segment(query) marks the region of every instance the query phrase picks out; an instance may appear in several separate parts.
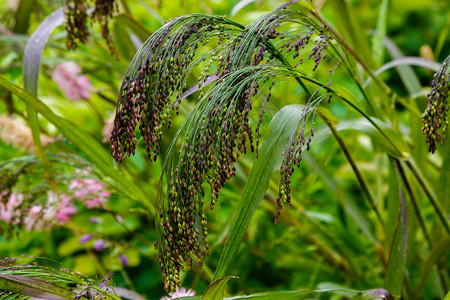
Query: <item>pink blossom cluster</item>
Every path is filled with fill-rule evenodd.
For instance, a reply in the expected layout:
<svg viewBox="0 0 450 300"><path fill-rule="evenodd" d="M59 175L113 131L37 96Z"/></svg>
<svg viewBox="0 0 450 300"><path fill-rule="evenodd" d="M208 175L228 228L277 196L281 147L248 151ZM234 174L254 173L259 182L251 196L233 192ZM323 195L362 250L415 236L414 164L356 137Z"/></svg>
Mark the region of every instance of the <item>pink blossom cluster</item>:
<svg viewBox="0 0 450 300"><path fill-rule="evenodd" d="M11 193L7 199L3 199L5 194L0 194L0 219L13 225L18 225L23 220L24 223L27 230L41 230L50 227L55 220L56 219L59 224L64 224L69 221L69 217L77 211L76 207L71 202L70 197L64 196L58 197L54 192L49 192L47 198L47 206L37 205L21 209L23 205L24 195L20 193Z"/></svg>
<svg viewBox="0 0 450 300"><path fill-rule="evenodd" d="M85 205L88 209L99 207L104 208L104 203L108 201L110 194L99 180L91 178L86 179L73 179L68 186L68 192L64 194L56 194L53 192L48 192L47 198L47 202L45 206L37 204L30 206L24 204L24 195L19 193L11 193L7 199L1 199L7 196L5 193L0 193L0 219L13 225L18 225L23 221L27 230L40 230L51 227L55 220L59 224L65 224L70 221L70 216L76 213L77 209L74 204L75 200L79 201ZM76 173L82 173L87 175L88 171L84 171L76 170Z"/></svg>
<svg viewBox="0 0 450 300"><path fill-rule="evenodd" d="M195 296L195 291L191 290L192 289L187 290L183 287L176 287L176 288L175 292L173 292L169 293L169 296L165 296L160 299L161 300L163 300L176 299L180 297L191 296Z"/></svg>
<svg viewBox="0 0 450 300"><path fill-rule="evenodd" d="M14 224L17 208L22 204L23 200L23 195L21 194L16 194L14 193L10 195L7 201L4 201L3 198L5 195L4 193L0 193L0 219L6 222Z"/></svg>
<svg viewBox="0 0 450 300"><path fill-rule="evenodd" d="M71 183L68 188L73 194L74 198L82 202L89 209L97 207L103 207L104 203L109 200L110 193L104 190L104 187L102 183L96 179L74 179Z"/></svg>
<svg viewBox="0 0 450 300"><path fill-rule="evenodd" d="M52 74L52 79L57 83L59 88L65 92L65 96L73 101L77 101L81 98L88 99L93 89L92 85L88 78L84 75L77 74L82 70L80 66L73 62L66 62L58 65Z"/></svg>

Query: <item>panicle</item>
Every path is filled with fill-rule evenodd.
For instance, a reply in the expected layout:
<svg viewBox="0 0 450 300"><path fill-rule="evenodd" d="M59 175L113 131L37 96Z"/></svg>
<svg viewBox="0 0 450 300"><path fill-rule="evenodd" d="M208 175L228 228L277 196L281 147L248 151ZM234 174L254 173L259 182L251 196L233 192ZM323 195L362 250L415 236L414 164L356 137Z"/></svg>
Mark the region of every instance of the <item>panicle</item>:
<svg viewBox="0 0 450 300"><path fill-rule="evenodd" d="M261 126L266 105L270 98L275 81L268 81L280 65L278 51L273 45L273 40L283 38L277 30L283 22L289 22L299 17L295 11L274 11L258 19L243 29L236 30L225 18L196 15L177 18L167 23L150 37L134 58L125 76L119 96L114 123L110 138L112 155L119 164L127 155L134 155L138 137L136 131L138 126L150 161L157 160L164 125L170 127L172 112L178 113L178 108L183 98L183 90L186 86L187 77L193 68L203 62L204 69L198 80L200 99L195 109L188 117L192 126L185 130L181 148L166 162L165 169L167 176L167 199L161 202L157 225L158 239L155 245L165 283L165 291L173 291L181 284L180 275L185 267L201 266L205 255L209 254L207 218L204 213L205 201L204 185L209 185L211 201L206 206L212 209L219 198L220 191L236 171L234 165L238 157L248 151L258 151ZM309 148L311 139L305 140L304 133L307 119L313 119L314 112L323 97L310 99L300 131L285 155L282 168L282 189L284 197L289 201L290 195L289 183L294 164L300 164L301 145ZM331 39L324 30L311 25L307 34L295 40L288 50L301 51L314 35L316 44L307 59L315 59L314 71L326 55L325 51ZM253 100L267 84L270 90L262 102L255 130L251 127L250 113L254 108ZM200 57L195 54L198 49L215 38L218 46ZM213 88L204 92L203 87L210 77L212 67L216 81ZM291 67L287 72L294 72ZM277 217L281 208L279 204Z"/></svg>
<svg viewBox="0 0 450 300"><path fill-rule="evenodd" d="M76 49L79 43L85 44L89 36L89 31L87 25L89 19L92 23L97 22L100 24L102 31L102 36L106 42L112 54L114 53L114 49L110 32L108 27L109 19L112 18L112 13L116 8L115 0L95 0L95 4L91 15L88 10L92 9L89 4L89 0L66 0L66 4L67 8L66 13L66 29L68 34L67 39L67 49Z"/></svg>
<svg viewBox="0 0 450 300"><path fill-rule="evenodd" d="M426 141L429 146L429 152L434 153L437 148L436 142L443 143L448 125L448 115L450 107L448 100L450 89L450 70L449 66L450 60L450 56L448 56L442 65L440 69L434 76L434 78L431 84L431 89L428 94L429 99L427 108L422 115L422 119L423 123L422 132L426 137Z"/></svg>

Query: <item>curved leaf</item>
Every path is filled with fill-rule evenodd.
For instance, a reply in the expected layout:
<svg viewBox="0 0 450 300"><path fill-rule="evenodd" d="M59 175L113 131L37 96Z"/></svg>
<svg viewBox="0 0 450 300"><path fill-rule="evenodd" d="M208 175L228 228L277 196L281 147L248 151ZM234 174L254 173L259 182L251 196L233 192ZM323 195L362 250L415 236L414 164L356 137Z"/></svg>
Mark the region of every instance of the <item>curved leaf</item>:
<svg viewBox="0 0 450 300"><path fill-rule="evenodd" d="M24 88L33 95L37 97L37 86L39 69L42 52L49 36L54 29L65 22L64 8L60 8L47 17L37 28L28 41L25 49L23 66ZM32 133L33 138L39 160L45 172L48 181L53 188L56 189L50 164L46 158L40 139L38 117L36 111L32 108L30 104L27 104L28 119Z"/></svg>
<svg viewBox="0 0 450 300"><path fill-rule="evenodd" d="M65 23L65 19L64 8L61 8L56 10L40 24L29 39L25 49L24 56L23 72L25 89L33 95L37 95L37 86L39 69L42 53L48 38L55 28Z"/></svg>
<svg viewBox="0 0 450 300"><path fill-rule="evenodd" d="M359 299L364 300L368 299L372 300L379 299L385 299L390 300L393 298L375 298L374 295L378 293L380 295L391 295L386 290L381 289L362 291L358 291L346 289L331 289L309 290L281 291L267 292L258 293L254 294L219 298L216 299L225 300L248 300L246 299L255 300L287 300L308 299L312 299L313 295L320 294L343 295L349 297L357 297L351 299ZM197 300L204 299L197 296L191 297L182 297L179 299L186 300Z"/></svg>
<svg viewBox="0 0 450 300"><path fill-rule="evenodd" d="M386 34L386 24L389 2L389 0L383 0L381 3L378 16L376 32L373 38L373 42L372 49L374 55L373 56L378 66L383 62L384 58L384 49L383 40Z"/></svg>
<svg viewBox="0 0 450 300"><path fill-rule="evenodd" d="M46 299L53 300L58 300L73 299L76 294L69 290L63 288L56 285L39 279L26 277L17 275L8 275L0 274L0 289L26 296Z"/></svg>
<svg viewBox="0 0 450 300"><path fill-rule="evenodd" d="M435 72L439 71L441 65L438 63L431 60L426 59L419 57L399 57L385 64L375 71L373 74L378 75L392 68L396 68L404 66L419 66L431 70ZM416 86L407 87L411 94L417 93L420 89L420 85ZM373 79L370 76L363 85L363 87L367 87ZM405 85L408 80L412 80L409 78L413 75L409 74L407 78L409 79L404 79ZM405 76L410 72L404 71Z"/></svg>
<svg viewBox="0 0 450 300"><path fill-rule="evenodd" d="M405 199L401 187L400 189L400 206L398 218L398 223L394 235L390 251L387 273L385 279L385 288L391 292L396 297L400 298L402 290L404 274L406 270L408 241L408 224Z"/></svg>
<svg viewBox="0 0 450 300"><path fill-rule="evenodd" d="M227 300L252 299L259 300L270 300L274 299L281 300L292 300L309 298L317 293L326 292L331 292L328 290L323 291L305 290L300 290L298 291L285 291L273 292L261 293L250 295L244 296L240 296L225 298Z"/></svg>
<svg viewBox="0 0 450 300"><path fill-rule="evenodd" d="M238 277L232 276L227 276L217 280L209 286L205 293L202 297L201 299L204 300L219 300L223 299L223 296L225 285L229 279L235 278L239 278Z"/></svg>
<svg viewBox="0 0 450 300"><path fill-rule="evenodd" d="M265 134L264 140L259 151L259 156L252 168L247 181L235 215L231 227L227 242L214 276L213 281L226 275L233 261L236 256L252 217L268 187L271 175L289 139L301 116L302 107L299 105L288 105L279 111L272 120Z"/></svg>

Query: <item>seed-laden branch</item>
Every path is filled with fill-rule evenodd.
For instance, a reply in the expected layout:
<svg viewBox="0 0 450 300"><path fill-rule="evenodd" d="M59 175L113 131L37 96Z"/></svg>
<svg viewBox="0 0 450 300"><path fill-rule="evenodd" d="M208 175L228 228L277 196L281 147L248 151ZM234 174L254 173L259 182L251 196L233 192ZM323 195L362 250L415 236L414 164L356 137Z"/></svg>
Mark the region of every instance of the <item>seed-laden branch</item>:
<svg viewBox="0 0 450 300"><path fill-rule="evenodd" d="M101 33L109 48L112 54L114 54L114 49L110 32L108 27L109 21L112 17L113 11L117 9L115 0L95 0L94 7L89 7L89 1L83 0L66 0L66 4L67 8L66 13L66 29L68 34L67 39L67 49L76 49L79 43L86 43L89 36L89 32L87 26L88 21L99 23L101 26L102 31Z"/></svg>
<svg viewBox="0 0 450 300"><path fill-rule="evenodd" d="M313 134L313 127L305 134L307 122L314 120L315 111L323 99L329 98L336 91L296 69L308 60L313 61L312 72L318 68L322 60L326 59L337 46L330 47L333 35L306 15L297 11L282 9L270 13L256 20L245 27L222 17L194 14L173 19L152 35L138 52L130 65L122 85L116 111L115 124L111 136L111 152L117 162L121 162L125 156L134 154L137 141L135 130L138 125L150 160L157 160L163 125L170 127L172 112L177 113L188 78L194 68L201 65L203 71L199 79L200 99L195 108L187 117L176 137L182 137L182 147L176 152L173 142L164 164L168 185L167 189L168 197L159 203L160 211L157 221L158 235L157 249L166 289L173 290L180 282L179 275L185 266L201 265L205 254L209 251L207 236L207 218L203 211L205 194L204 185L208 185L211 192L211 210L219 197L220 190L235 173L234 164L239 156L249 151L258 151L261 125L266 103L270 100L272 87L280 80L294 78L304 87L303 81L309 81L318 87L307 102L300 121L283 155L280 187L277 202L276 223L284 202L290 205L290 179L295 165L299 165L303 148L309 149ZM258 120L254 129L250 124L250 115L254 107L254 99L264 87L269 89L268 95L260 100ZM211 73L215 73L218 81L206 92L203 85ZM207 44L212 45L214 49L202 47ZM197 54L204 49L204 54Z"/></svg>
<svg viewBox="0 0 450 300"><path fill-rule="evenodd" d="M437 147L436 142L443 143L448 125L449 114L450 106L448 102L448 99L450 91L450 70L449 66L450 62L450 54L443 63L439 71L434 76L431 86L432 88L428 94L429 100L428 106L422 116L422 118L424 125L422 129L423 134L426 136L426 141L429 146L429 152L434 153Z"/></svg>

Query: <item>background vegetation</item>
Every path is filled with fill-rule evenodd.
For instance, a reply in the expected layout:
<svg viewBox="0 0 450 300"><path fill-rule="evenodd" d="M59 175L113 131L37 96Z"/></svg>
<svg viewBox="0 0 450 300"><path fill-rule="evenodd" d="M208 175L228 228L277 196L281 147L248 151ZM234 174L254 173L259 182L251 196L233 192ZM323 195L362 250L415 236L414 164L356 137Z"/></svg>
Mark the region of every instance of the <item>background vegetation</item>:
<svg viewBox="0 0 450 300"><path fill-rule="evenodd" d="M449 290L449 252L450 148L448 139L431 154L422 131L422 115L428 104L427 95L435 72L450 53L450 13L446 1L316 1L312 3L319 14L342 39L336 42L346 62L333 73L331 87L334 96L329 104L323 101L314 120L314 137L309 151L302 154L303 160L290 179L291 208L285 205L275 226L282 159L281 154L295 122L310 96L294 78L278 82L273 88L261 124L262 141L274 146L256 158L254 152L241 155L235 164L236 174L223 187L212 212L206 204L209 251L201 268L181 272L181 285L203 295L214 278L237 276L226 283L225 296L273 293L266 297L344 299L356 296L358 291L383 288L399 299L443 299ZM121 297L137 299L132 290L149 299L158 299L166 294L154 243L157 239L158 198L167 199L166 185L160 185L164 160L179 128L198 102L199 92L192 93L180 104L178 118L173 113L171 129L162 128L159 158L154 162L148 160L143 140L136 145L136 153L117 166L110 154L109 134L122 81L130 63L143 42L169 19L191 13L223 15L244 26L279 7L284 1L148 1L140 0L118 1L108 25L111 39L108 45L101 33L105 19L87 23L89 38L71 51L66 49L68 35L65 25L61 1L39 0L8 0L0 9L0 196L0 258L0 289L7 290L3 295L14 298L6 282L10 274L42 278L65 288L54 292L69 298L92 295L86 287L97 288L96 276L109 285L126 288ZM317 71L311 72L315 62L307 61L298 67L306 76L326 85L338 60L324 59ZM235 251L233 261L220 260L231 228L238 230L227 247ZM185 88L196 87L205 65L193 68ZM259 109L268 92L266 88L254 99ZM31 128L35 136L41 134L42 147L34 147ZM274 294L278 291L328 290L333 292L305 292ZM290 5L293 10L306 11L305 1ZM259 110L249 115L254 130L259 118ZM252 187L263 196L262 200L248 196ZM281 126L280 121L294 118L293 124ZM365 293L366 297L383 292L379 290ZM243 212L244 208L255 209L253 215ZM289 63L293 63L292 54L284 54ZM208 205L212 197L206 191L205 201ZM308 83L307 87L314 91L318 86ZM236 211L244 219L234 219ZM24 281L15 291L23 291ZM175 147L182 147L182 140L175 143ZM209 290L220 290L220 284ZM7 257L21 258L13 262ZM263 182L267 178L267 192Z"/></svg>

